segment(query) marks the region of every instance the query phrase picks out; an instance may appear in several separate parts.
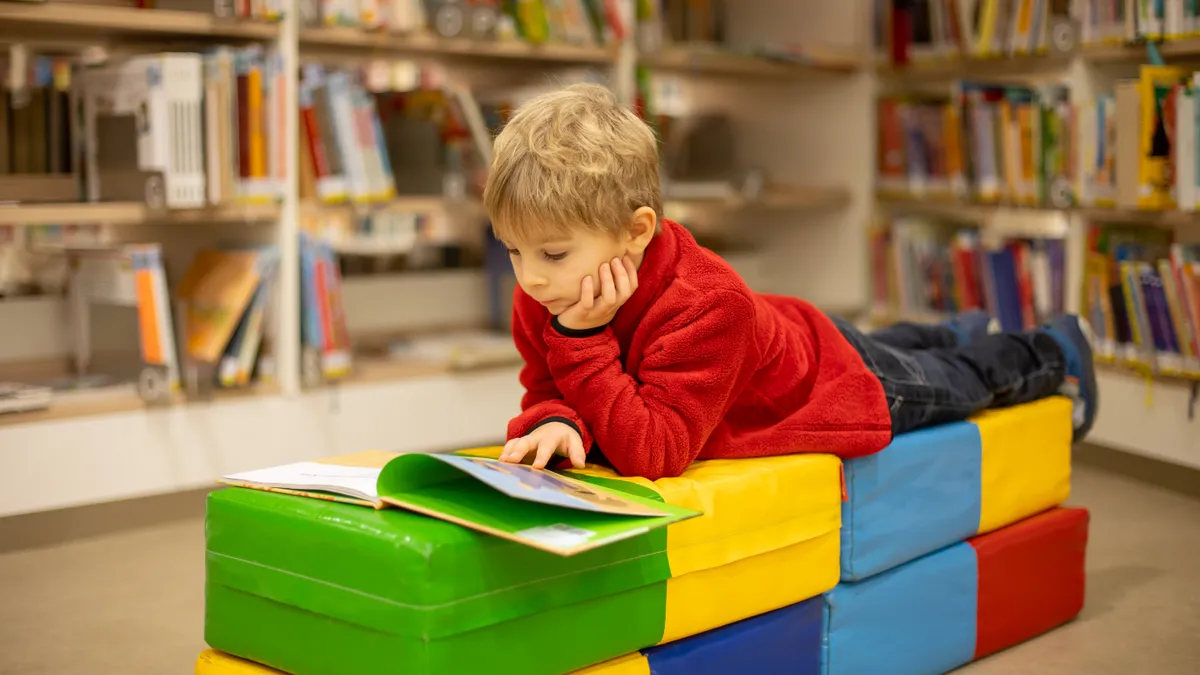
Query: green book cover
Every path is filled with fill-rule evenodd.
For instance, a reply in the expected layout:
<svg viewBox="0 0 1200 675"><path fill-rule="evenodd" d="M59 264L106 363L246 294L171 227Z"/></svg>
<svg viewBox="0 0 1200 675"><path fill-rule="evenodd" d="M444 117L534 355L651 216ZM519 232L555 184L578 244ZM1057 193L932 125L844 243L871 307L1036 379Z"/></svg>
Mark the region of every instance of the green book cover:
<svg viewBox="0 0 1200 675"><path fill-rule="evenodd" d="M239 487L276 491L300 496L348 502L376 508L391 506L410 510L556 554L570 556L700 515L696 512L555 472L483 457L454 454L407 454L367 453L362 456L316 462L303 462L225 476L219 482Z"/></svg>

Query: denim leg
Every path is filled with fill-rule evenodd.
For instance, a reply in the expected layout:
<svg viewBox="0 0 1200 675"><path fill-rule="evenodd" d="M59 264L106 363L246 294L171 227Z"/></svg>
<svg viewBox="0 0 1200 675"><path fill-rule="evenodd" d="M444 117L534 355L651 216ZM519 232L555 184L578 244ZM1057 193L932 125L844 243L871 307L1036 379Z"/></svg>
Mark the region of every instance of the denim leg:
<svg viewBox="0 0 1200 675"><path fill-rule="evenodd" d="M958 342L957 334L947 326L938 324L923 324L911 322L899 322L869 333L869 337L887 345L900 349L919 350L937 348L945 348L957 346Z"/></svg>
<svg viewBox="0 0 1200 675"><path fill-rule="evenodd" d="M1061 349L1052 337L1040 332L989 335L965 346L924 349L906 349L895 347L859 331L851 323L835 318L836 325L861 355L866 365L881 381L889 405L894 435L933 425L962 420L986 408L1013 405L1039 399L1056 393L1064 380L1065 360Z"/></svg>

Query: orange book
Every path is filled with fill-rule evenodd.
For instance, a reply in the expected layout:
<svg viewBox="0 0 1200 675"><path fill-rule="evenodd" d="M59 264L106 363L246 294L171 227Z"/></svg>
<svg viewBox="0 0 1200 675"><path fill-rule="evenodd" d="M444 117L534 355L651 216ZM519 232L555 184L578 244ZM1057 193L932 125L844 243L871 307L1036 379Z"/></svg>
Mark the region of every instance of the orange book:
<svg viewBox="0 0 1200 675"><path fill-rule="evenodd" d="M189 357L205 363L217 363L250 302L262 276L259 255L252 251L229 251L209 250L199 252L179 285L177 297L186 303L185 328L186 351Z"/></svg>

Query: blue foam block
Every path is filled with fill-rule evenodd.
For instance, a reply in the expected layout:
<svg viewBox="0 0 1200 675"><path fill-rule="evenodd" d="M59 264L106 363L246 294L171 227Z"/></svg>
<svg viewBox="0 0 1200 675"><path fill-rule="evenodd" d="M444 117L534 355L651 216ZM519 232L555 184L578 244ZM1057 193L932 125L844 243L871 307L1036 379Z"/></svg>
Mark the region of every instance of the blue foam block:
<svg viewBox="0 0 1200 675"><path fill-rule="evenodd" d="M812 599L685 639L644 650L652 675L725 675L739 673L744 675L788 673L794 675L815 675L819 674L823 607L822 597Z"/></svg>
<svg viewBox="0 0 1200 675"><path fill-rule="evenodd" d="M880 453L847 461L845 471L848 499L842 506L841 553L841 577L843 581L861 580L975 535L980 521L982 444L978 426L969 422L959 422L900 435Z"/></svg>
<svg viewBox="0 0 1200 675"><path fill-rule="evenodd" d="M945 672L971 661L975 652L978 575L975 550L968 544L960 543L860 582L843 582L825 595L821 673L825 675L915 675Z"/></svg>

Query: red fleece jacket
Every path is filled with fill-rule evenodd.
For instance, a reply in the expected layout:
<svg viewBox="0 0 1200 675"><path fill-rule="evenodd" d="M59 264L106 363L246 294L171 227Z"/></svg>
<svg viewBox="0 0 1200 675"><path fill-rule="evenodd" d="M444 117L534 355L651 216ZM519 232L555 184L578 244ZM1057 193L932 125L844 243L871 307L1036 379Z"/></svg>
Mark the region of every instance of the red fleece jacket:
<svg viewBox="0 0 1200 675"><path fill-rule="evenodd" d="M597 447L620 474L651 479L679 475L696 459L753 457L808 452L830 453L847 458L878 452L891 440L890 416L881 384L829 318L803 299L753 293L727 263L703 247L680 225L664 220L638 271L639 287L608 326L582 336L559 330L548 311L517 287L514 298L513 336L525 363L519 378L526 389L520 414L509 422L508 438L520 437L553 418L571 422L580 432L585 448Z"/></svg>

